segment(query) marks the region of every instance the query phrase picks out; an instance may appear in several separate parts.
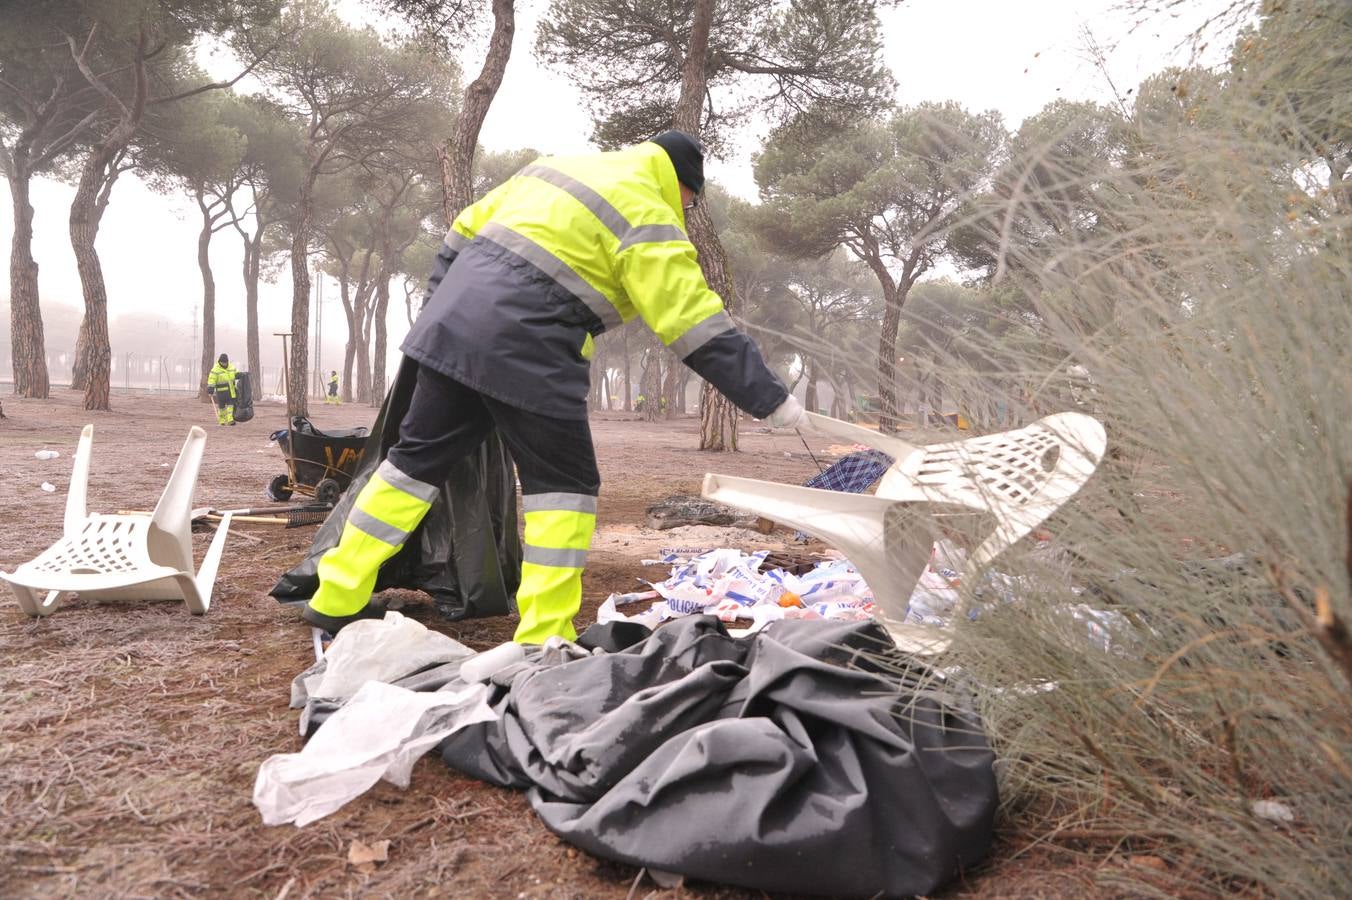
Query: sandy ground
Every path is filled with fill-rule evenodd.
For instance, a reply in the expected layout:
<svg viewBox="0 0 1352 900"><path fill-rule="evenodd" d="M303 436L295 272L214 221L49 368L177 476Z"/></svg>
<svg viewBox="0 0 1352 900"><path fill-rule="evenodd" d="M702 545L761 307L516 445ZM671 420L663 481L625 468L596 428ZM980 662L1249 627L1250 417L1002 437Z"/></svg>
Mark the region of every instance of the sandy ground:
<svg viewBox="0 0 1352 900"><path fill-rule="evenodd" d="M276 578L304 555L314 529L256 525L232 531L210 612L197 618L175 603L93 605L78 599L45 620L28 620L6 591L0 610L0 896L156 897L209 894L279 897L363 895L532 897L763 896L706 884L661 891L638 870L593 858L562 843L540 824L521 795L451 773L434 754L419 761L407 792L382 784L340 811L304 829L264 827L249 800L257 767L270 754L300 750L295 713L287 708L290 680L313 661L309 629L266 594ZM49 402L6 398L0 445L0 567L10 571L58 538L73 454L82 424L96 425L89 503L92 511L152 508L191 423L208 428L208 446L194 502L219 508L267 504L265 484L285 467L267 434L286 425L282 406L264 403L252 423L218 429L208 406L183 399L116 396L114 413L87 413L72 392L60 391ZM666 575L639 563L664 547L785 547L782 537L708 525L658 532L643 527L645 507L671 493L696 493L705 470L799 483L818 470L797 434L772 434L747 421L737 455L700 453L695 419L650 424L610 412L593 420L603 482L598 534L585 579L580 631L609 592L634 589L637 578ZM444 622L419 593L403 612L479 650L510 638L515 619ZM1041 895L1079 894L1086 888L1082 877L1026 863L1015 867L1036 877L1018 883ZM351 841L391 840L389 861L367 874L346 863ZM317 406L312 417L320 428L370 424L373 408ZM1014 896L1001 878L957 890ZM830 440L808 436L817 459L826 459ZM40 449L57 449L61 457L44 462L33 455ZM194 537L199 561L211 534Z"/></svg>

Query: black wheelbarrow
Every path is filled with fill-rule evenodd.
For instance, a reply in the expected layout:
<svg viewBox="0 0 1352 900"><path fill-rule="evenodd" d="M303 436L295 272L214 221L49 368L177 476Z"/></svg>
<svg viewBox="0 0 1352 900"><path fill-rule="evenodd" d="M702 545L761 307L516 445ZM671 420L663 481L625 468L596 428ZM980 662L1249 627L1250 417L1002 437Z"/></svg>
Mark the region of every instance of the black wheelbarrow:
<svg viewBox="0 0 1352 900"><path fill-rule="evenodd" d="M287 466L287 472L274 477L268 485L267 496L278 501L287 501L296 493L310 497L332 506L349 486L364 456L368 432L366 427L320 432L304 415L292 418L289 428L275 432L270 437L278 443Z"/></svg>

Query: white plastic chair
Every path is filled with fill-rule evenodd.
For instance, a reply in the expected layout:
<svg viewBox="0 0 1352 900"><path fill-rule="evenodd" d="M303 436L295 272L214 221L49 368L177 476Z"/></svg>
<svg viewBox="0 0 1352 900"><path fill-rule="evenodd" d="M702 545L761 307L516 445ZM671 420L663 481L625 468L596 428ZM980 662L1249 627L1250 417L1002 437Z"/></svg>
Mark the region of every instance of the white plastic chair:
<svg viewBox="0 0 1352 900"><path fill-rule="evenodd" d="M0 577L10 583L25 614L35 617L49 615L59 607L64 592L72 592L99 600L136 599L182 599L193 614L204 614L210 605L214 582L231 521L231 513L225 513L200 568L194 573L191 536L192 496L205 447L206 433L197 425L191 428L162 496L151 515L108 515L86 512L87 485L92 451L93 425L86 425L81 433L64 514L63 537L35 559Z"/></svg>
<svg viewBox="0 0 1352 900"><path fill-rule="evenodd" d="M872 588L884 625L899 634L911 595L928 562L936 532L935 506L963 507L989 514L994 519L994 530L969 554L963 577L977 573L1049 517L1085 484L1103 457L1107 437L1101 424L1088 415L1070 412L1048 416L1018 430L921 447L835 419L808 413L812 426L829 435L884 451L895 459L872 495L858 495L714 474L704 476L703 497L746 510L818 537L843 552Z"/></svg>

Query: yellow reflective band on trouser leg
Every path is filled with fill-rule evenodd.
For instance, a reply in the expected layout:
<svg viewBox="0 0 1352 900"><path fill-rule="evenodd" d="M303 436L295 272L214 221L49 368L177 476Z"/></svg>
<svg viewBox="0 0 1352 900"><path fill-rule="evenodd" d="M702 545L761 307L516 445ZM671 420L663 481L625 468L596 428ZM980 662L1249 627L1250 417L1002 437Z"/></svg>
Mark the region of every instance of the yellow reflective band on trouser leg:
<svg viewBox="0 0 1352 900"><path fill-rule="evenodd" d="M406 476L386 460L361 490L346 521L338 544L325 553L318 564L319 587L309 602L310 608L325 615L341 617L355 615L368 604L381 565L398 551L428 511L437 492L436 487Z"/></svg>
<svg viewBox="0 0 1352 900"><path fill-rule="evenodd" d="M517 604L521 620L513 639L520 643L540 644L555 634L572 641L576 637L573 619L581 605L581 578L596 521L594 496L563 494L526 495L523 499L525 525L522 576L517 595ZM541 509L545 506L571 506L567 509Z"/></svg>
<svg viewBox="0 0 1352 900"><path fill-rule="evenodd" d="M227 405L224 409L224 420L227 425L234 420L234 405Z"/></svg>

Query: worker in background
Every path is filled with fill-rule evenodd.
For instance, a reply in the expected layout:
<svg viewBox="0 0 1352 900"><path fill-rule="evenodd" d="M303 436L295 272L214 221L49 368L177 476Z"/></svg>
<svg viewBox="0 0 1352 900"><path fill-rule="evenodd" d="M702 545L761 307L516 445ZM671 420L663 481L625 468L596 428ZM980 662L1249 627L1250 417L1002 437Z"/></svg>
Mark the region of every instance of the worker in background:
<svg viewBox="0 0 1352 900"><path fill-rule="evenodd" d="M520 618L515 641L540 644L553 635L575 638L573 619L581 604L581 578L595 525L600 479L587 417L594 336L639 317L687 365L749 414L781 428L798 426L805 413L745 334L734 327L717 294L708 288L685 230L685 212L694 208L704 183L702 149L692 136L670 131L638 146L614 152L537 160L460 214L447 234L431 273L422 312L400 348L418 364L415 387L395 445L356 498L338 541L318 562L319 587L303 611L305 620L332 632L355 620L384 614L370 600L380 564L398 552L430 507L453 464L475 450L496 426L516 462L523 492L524 552L517 602Z"/></svg>
<svg viewBox="0 0 1352 900"><path fill-rule="evenodd" d="M328 387L325 399L325 404L341 404L341 400L338 393L339 385L339 378L336 370L331 370L330 376L328 380Z"/></svg>
<svg viewBox="0 0 1352 900"><path fill-rule="evenodd" d="M237 370L230 362L227 354L222 353L208 374L207 383L207 391L212 397L215 403L218 426L235 426L234 411L235 406Z"/></svg>

